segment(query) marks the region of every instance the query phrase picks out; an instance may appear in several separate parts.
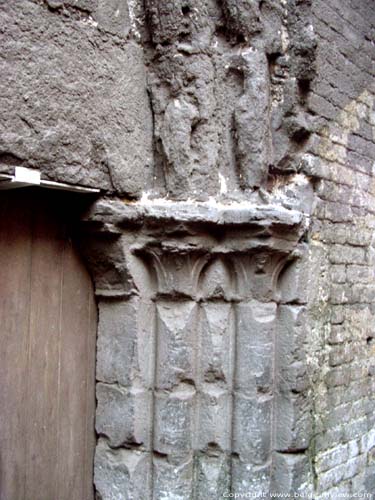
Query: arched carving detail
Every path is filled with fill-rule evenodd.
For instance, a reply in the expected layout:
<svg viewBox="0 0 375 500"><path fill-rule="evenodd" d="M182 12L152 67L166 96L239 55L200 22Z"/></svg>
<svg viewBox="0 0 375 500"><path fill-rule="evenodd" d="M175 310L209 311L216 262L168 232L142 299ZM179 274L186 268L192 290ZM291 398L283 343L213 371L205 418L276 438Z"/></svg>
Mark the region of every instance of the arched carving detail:
<svg viewBox="0 0 375 500"><path fill-rule="evenodd" d="M222 256L218 256L211 259L202 270L199 280L199 294L202 299L219 299L230 300L233 296L234 289L233 276L233 272L231 262L227 257Z"/></svg>
<svg viewBox="0 0 375 500"><path fill-rule="evenodd" d="M278 253L273 253L269 251L262 251L258 253L240 254L232 256L232 261L236 276L236 288L238 295L244 298L253 298L259 301L267 301L278 300L277 289L277 278L287 258L284 254Z"/></svg>

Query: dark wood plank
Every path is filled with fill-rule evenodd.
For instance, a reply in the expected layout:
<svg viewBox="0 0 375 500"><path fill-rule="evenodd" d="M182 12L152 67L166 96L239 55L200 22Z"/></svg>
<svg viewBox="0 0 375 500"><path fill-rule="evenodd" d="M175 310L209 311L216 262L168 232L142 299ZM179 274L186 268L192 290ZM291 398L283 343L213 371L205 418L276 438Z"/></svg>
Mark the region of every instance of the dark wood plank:
<svg viewBox="0 0 375 500"><path fill-rule="evenodd" d="M93 341L95 334L92 323L92 293L90 279L73 248L70 242L65 247L64 260L64 271L62 305L62 342L60 367L61 373L60 406L63 410L60 416L59 475L60 480L59 499L64 500L84 500L92 498L91 494L87 491L87 483L84 479L91 473L89 465L92 459L93 451L90 443L92 432L92 411L94 382L92 366L95 359ZM74 427L74 434L68 431ZM70 457L69 461L65 460L66 455Z"/></svg>
<svg viewBox="0 0 375 500"><path fill-rule="evenodd" d="M28 497L40 500L50 500L56 497L57 470L56 465L57 458L58 426L59 342L61 321L62 260L64 243L61 233L61 225L56 222L50 210L44 210L44 205L33 208L34 222L31 267L30 334L27 385L28 390L27 409L27 439L26 490Z"/></svg>
<svg viewBox="0 0 375 500"><path fill-rule="evenodd" d="M25 460L25 445L27 437L25 433L25 415L23 411L23 404L26 396L25 387L28 346L30 279L31 219L29 209L18 198L14 204L13 199L3 195L0 199L0 330L1 334L0 351L0 493L1 500L17 499L21 500L25 498L25 484L24 480Z"/></svg>

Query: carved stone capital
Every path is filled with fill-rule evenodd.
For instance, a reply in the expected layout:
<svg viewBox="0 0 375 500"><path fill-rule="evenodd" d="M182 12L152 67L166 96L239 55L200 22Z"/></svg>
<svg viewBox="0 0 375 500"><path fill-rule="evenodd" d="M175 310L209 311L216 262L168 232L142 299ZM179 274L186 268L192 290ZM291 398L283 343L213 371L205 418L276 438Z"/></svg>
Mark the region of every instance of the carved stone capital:
<svg viewBox="0 0 375 500"><path fill-rule="evenodd" d="M132 268L135 256L144 262L150 274L149 286L159 295L176 295L190 297L252 297L257 300L277 300L277 278L284 265L293 255L307 224L307 217L300 212L275 205L256 206L250 203L234 203L226 205L217 203L172 202L158 200L130 204L117 201L103 199L98 201L84 217L83 223L89 247L88 260L93 272L99 294L126 294L136 293L138 286Z"/></svg>

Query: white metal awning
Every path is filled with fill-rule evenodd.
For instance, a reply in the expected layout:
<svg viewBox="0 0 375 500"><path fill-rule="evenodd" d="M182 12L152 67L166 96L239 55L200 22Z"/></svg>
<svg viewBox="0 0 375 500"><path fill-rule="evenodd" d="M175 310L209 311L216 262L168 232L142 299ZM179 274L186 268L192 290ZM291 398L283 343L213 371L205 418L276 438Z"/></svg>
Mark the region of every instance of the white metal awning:
<svg viewBox="0 0 375 500"><path fill-rule="evenodd" d="M15 171L14 175L4 174L0 174L0 190L6 190L18 188L37 186L44 188L67 191L81 193L99 193L100 189L81 186L64 183L45 180L41 180L41 174L38 170L22 167L15 167Z"/></svg>

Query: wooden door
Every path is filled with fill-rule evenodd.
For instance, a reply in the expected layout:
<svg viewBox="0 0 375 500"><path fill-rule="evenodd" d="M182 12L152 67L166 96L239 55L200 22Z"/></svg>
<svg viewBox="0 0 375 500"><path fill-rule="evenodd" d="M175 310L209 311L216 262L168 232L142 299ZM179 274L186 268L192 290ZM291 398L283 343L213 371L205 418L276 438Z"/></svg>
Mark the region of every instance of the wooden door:
<svg viewBox="0 0 375 500"><path fill-rule="evenodd" d="M64 197L27 188L0 193L0 500L88 500L93 498L92 483L92 468L94 445L95 373L96 311L91 280L69 238L69 225L57 207L64 204Z"/></svg>

